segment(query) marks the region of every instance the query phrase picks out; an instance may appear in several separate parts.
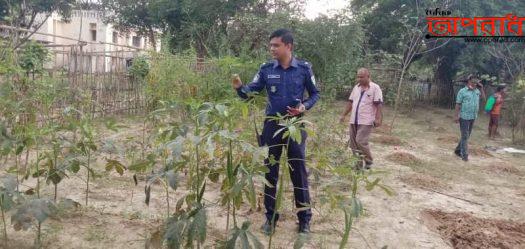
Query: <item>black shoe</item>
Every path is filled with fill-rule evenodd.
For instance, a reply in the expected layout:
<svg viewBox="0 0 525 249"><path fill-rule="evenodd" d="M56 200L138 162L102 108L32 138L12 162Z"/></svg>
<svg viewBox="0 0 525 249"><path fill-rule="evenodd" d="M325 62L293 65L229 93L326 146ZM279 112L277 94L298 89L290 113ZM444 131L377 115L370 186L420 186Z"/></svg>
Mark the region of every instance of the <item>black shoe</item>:
<svg viewBox="0 0 525 249"><path fill-rule="evenodd" d="M456 151L458 150L454 151L454 154L459 157L461 157L460 151Z"/></svg>
<svg viewBox="0 0 525 249"><path fill-rule="evenodd" d="M275 227L276 225L274 221L273 225L268 219L261 227L262 232L266 235L268 236L272 235L275 231Z"/></svg>
<svg viewBox="0 0 525 249"><path fill-rule="evenodd" d="M299 231L298 231L299 233L308 234L310 233L310 228L309 224L305 223L301 223L300 225L299 223Z"/></svg>
<svg viewBox="0 0 525 249"><path fill-rule="evenodd" d="M468 161L468 157L462 157L462 160L466 162Z"/></svg>
<svg viewBox="0 0 525 249"><path fill-rule="evenodd" d="M372 168L370 167L374 164L371 162L366 162L364 168L368 170Z"/></svg>

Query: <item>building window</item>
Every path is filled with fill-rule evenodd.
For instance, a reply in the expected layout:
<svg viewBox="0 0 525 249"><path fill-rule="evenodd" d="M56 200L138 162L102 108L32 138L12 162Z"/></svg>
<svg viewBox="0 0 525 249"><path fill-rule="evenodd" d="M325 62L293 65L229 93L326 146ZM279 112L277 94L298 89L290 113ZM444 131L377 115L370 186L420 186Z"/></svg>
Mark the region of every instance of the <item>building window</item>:
<svg viewBox="0 0 525 249"><path fill-rule="evenodd" d="M90 23L90 27L91 39L92 41L96 41L97 39L97 34L96 23Z"/></svg>
<svg viewBox="0 0 525 249"><path fill-rule="evenodd" d="M112 42L114 43L118 43L118 32L113 32L112 38Z"/></svg>
<svg viewBox="0 0 525 249"><path fill-rule="evenodd" d="M132 39L132 45L136 47L140 47L141 43L141 38L138 36L133 36Z"/></svg>

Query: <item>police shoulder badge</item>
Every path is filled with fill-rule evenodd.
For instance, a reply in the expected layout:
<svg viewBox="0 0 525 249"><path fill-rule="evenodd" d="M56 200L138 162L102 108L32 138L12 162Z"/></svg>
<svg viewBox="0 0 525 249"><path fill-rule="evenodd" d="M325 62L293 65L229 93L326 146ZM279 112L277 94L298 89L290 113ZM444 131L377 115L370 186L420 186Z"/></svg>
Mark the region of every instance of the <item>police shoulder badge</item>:
<svg viewBox="0 0 525 249"><path fill-rule="evenodd" d="M313 75L311 76L311 80L313 84L313 85L317 85L316 84L315 76Z"/></svg>

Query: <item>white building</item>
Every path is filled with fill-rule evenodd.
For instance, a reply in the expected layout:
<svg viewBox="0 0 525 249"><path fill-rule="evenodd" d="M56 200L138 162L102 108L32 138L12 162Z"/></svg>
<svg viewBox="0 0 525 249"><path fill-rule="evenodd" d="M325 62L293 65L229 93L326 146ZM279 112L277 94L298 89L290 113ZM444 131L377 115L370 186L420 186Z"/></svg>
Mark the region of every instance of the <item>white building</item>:
<svg viewBox="0 0 525 249"><path fill-rule="evenodd" d="M44 33L76 39L92 43L104 43L106 51L111 51L115 46L111 47L110 43L121 45L130 46L145 50L153 48L148 38L137 35L135 32L121 33L115 30L112 24L103 22L103 12L95 10L73 10L70 20L66 23L58 13L53 13L38 30L39 33ZM37 34L33 38L42 41L46 41L50 43L67 45L68 44L76 44L77 41L56 37ZM155 51L160 51L160 39L156 45ZM38 19L43 20L46 15L40 15ZM100 46L95 46L95 48L100 49Z"/></svg>
<svg viewBox="0 0 525 249"><path fill-rule="evenodd" d="M156 39L156 45L154 49L151 43L147 37L143 37L134 32L122 33L114 29L113 24L103 22L104 12L95 10L73 10L70 19L66 22L58 13L53 13L43 24L32 37L32 39L47 44L56 51L63 45L62 50L65 46L83 44L82 51L87 54L93 54L97 53L105 56L103 64L99 57L91 62L100 65L98 71L108 71L111 67L111 57L116 53L127 58L131 58L144 51L152 50L159 51L161 46L160 39ZM64 58L55 56L54 61L55 67L63 67ZM45 19L46 15L41 14L35 23L40 23Z"/></svg>

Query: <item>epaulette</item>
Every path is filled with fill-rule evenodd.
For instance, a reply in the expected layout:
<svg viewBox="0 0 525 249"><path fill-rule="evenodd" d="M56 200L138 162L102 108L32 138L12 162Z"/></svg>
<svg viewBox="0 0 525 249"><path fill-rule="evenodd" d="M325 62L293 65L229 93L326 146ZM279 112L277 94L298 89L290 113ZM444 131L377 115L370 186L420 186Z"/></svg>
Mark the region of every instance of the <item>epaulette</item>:
<svg viewBox="0 0 525 249"><path fill-rule="evenodd" d="M261 69L264 68L271 66L273 66L274 62L272 61L267 61L269 62L262 63L260 67Z"/></svg>
<svg viewBox="0 0 525 249"><path fill-rule="evenodd" d="M298 65L304 67L308 68L309 70L312 66L312 64L307 61L299 60L298 61Z"/></svg>

